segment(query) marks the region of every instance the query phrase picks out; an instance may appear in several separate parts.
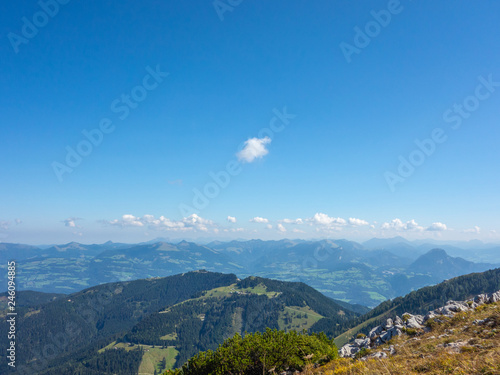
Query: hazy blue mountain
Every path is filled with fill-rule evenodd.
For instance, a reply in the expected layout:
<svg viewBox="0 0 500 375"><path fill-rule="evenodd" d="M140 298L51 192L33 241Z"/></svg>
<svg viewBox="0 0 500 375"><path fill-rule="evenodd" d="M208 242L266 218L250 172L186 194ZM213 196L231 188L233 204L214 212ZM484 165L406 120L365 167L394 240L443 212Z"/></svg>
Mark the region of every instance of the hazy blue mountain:
<svg viewBox="0 0 500 375"><path fill-rule="evenodd" d="M482 263L474 263L458 257L452 257L447 254L445 250L441 249L433 249L420 257L408 267L408 271L429 275L432 279L434 281L440 282L446 279L469 273L487 271L485 270L496 268L496 266L492 264Z"/></svg>
<svg viewBox="0 0 500 375"><path fill-rule="evenodd" d="M15 260L19 261L22 260L37 256L39 253L40 249L34 246L26 245L22 244L4 243L0 243L0 261L2 265L5 265L8 261Z"/></svg>
<svg viewBox="0 0 500 375"><path fill-rule="evenodd" d="M445 273L438 264L426 266L425 261L417 262L413 268L409 265L424 254L429 243L421 243L417 249L400 237L389 239L374 239L366 242L373 248L369 249L359 243L342 239L313 241L295 240L264 241L260 240L222 242L218 241L204 245L183 241L176 243L161 242L134 244L107 243L88 245L74 243L52 246L46 249L14 244L1 244L0 253L18 259L18 289L58 293L72 293L81 289L107 282L130 280L147 277L161 277L201 269L217 272L234 273L243 278L252 275L286 281L301 281L317 289L327 296L336 300L373 307L381 302L407 293L412 290L441 281L446 278L478 270L483 271L491 267L491 261L483 262L476 267L450 267L453 273ZM493 254L497 249L480 249L476 253ZM5 285L6 272L0 275L0 285ZM452 250L456 253L459 249L446 245ZM462 250L473 254L473 250Z"/></svg>
<svg viewBox="0 0 500 375"><path fill-rule="evenodd" d="M398 244L410 244L410 241L409 241L404 238L400 236L395 236L397 237L387 238L373 238L362 243L363 246L368 249L379 249L384 248L387 246Z"/></svg>

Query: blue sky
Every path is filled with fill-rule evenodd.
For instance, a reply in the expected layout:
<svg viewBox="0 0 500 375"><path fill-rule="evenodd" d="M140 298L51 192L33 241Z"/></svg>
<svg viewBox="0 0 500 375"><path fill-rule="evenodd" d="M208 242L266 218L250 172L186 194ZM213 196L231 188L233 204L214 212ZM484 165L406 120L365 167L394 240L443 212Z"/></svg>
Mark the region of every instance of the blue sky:
<svg viewBox="0 0 500 375"><path fill-rule="evenodd" d="M366 1L358 3L342 1L154 1L88 2L44 0L8 2L0 16L0 121L1 130L0 241L31 243L142 241L157 237L182 238L298 238L325 237L361 239L399 235L409 238L474 239L500 242L499 189L500 50L498 46L500 4L494 1L441 3L429 1ZM228 177L215 183L210 173ZM205 196L195 205L196 190ZM84 131L94 134L92 146Z"/></svg>

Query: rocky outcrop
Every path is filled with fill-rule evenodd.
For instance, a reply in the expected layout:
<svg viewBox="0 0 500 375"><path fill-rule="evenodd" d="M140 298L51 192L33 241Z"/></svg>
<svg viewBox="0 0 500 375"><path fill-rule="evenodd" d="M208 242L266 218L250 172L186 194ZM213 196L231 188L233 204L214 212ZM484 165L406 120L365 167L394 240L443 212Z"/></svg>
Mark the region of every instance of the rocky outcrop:
<svg viewBox="0 0 500 375"><path fill-rule="evenodd" d="M489 294L481 294L476 296L472 299L465 301L448 301L444 306L428 312L425 316L406 313L400 317L396 316L394 320L389 318L384 324L375 327L371 329L366 337L358 338L352 342L343 346L339 351L339 357L349 357L353 358L363 349L374 349L407 331L414 333L419 330L425 329L426 322L430 319L438 321L440 317L451 317L460 312L470 311L483 304L494 303L500 301L500 291L497 292ZM373 352L362 358L384 358L395 353L394 345L391 345L389 350ZM475 321L474 324L480 325L488 323L484 321ZM453 343L458 347L462 343Z"/></svg>

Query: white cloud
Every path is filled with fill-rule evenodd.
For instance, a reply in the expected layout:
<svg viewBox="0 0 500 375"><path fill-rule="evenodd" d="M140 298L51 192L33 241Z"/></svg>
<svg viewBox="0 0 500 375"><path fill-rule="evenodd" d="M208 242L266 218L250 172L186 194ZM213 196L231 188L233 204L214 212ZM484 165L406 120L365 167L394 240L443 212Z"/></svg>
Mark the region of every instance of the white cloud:
<svg viewBox="0 0 500 375"><path fill-rule="evenodd" d="M472 227L474 228L464 230L463 233L467 233L480 234L481 230L480 227L476 226Z"/></svg>
<svg viewBox="0 0 500 375"><path fill-rule="evenodd" d="M407 231L419 231L423 230L423 227L422 227L414 220L413 219L404 223L399 219L397 218L390 222L386 222L382 224L381 228L382 230L386 230Z"/></svg>
<svg viewBox="0 0 500 375"><path fill-rule="evenodd" d="M290 219L286 218L282 220L279 220L279 222L286 224L303 224L303 220L300 218L294 219Z"/></svg>
<svg viewBox="0 0 500 375"><path fill-rule="evenodd" d="M133 216L135 215L133 215L127 214L123 215L121 220L116 219L109 222L109 224L124 227L131 226L136 227L140 227L144 226L144 223L142 222L140 218ZM148 216L150 215L145 215Z"/></svg>
<svg viewBox="0 0 500 375"><path fill-rule="evenodd" d="M274 227L270 224L269 224L265 227L268 229L272 229Z"/></svg>
<svg viewBox="0 0 500 375"><path fill-rule="evenodd" d="M191 227L197 230L204 231L208 231L209 228L213 228L214 230L218 229L213 221L206 219L203 218L195 214L193 214L188 217L183 219L182 221L187 227Z"/></svg>
<svg viewBox="0 0 500 375"><path fill-rule="evenodd" d="M263 138L251 138L244 142L244 148L236 154L238 159L238 160L250 163L256 159L261 158L269 153L268 149L267 151L266 145L272 142L268 136Z"/></svg>
<svg viewBox="0 0 500 375"><path fill-rule="evenodd" d="M0 229L3 230L9 230L10 227L12 223L11 221L4 220L0 220ZM15 224L18 225L24 222L20 219L16 218L14 221Z"/></svg>
<svg viewBox="0 0 500 375"><path fill-rule="evenodd" d="M258 217L254 217L254 218L250 220L250 222L259 223L269 223L269 220L266 218Z"/></svg>
<svg viewBox="0 0 500 375"><path fill-rule="evenodd" d="M439 222L434 222L436 223L432 223L426 230L427 231L445 231L448 229L446 225L446 224Z"/></svg>
<svg viewBox="0 0 500 375"><path fill-rule="evenodd" d="M68 218L62 221L65 225L66 227L75 228L80 228L80 227L76 225L76 221L81 220L83 219L76 217L70 217L72 218Z"/></svg>
<svg viewBox="0 0 500 375"><path fill-rule="evenodd" d="M277 224L277 229L278 231L283 233L287 231L285 227L281 224Z"/></svg>
<svg viewBox="0 0 500 375"><path fill-rule="evenodd" d="M361 219L353 218L349 218L348 221L349 224L355 226L363 226L368 225L370 224L366 221Z"/></svg>
<svg viewBox="0 0 500 375"><path fill-rule="evenodd" d="M305 233L304 231L296 228L295 228L291 231L294 233Z"/></svg>
<svg viewBox="0 0 500 375"><path fill-rule="evenodd" d="M106 224L123 227L142 227L146 225L152 229L170 231L190 231L194 230L207 232L210 228L215 231L218 230L218 226L213 221L205 219L195 214L193 214L180 220L173 220L163 216L156 218L152 215L145 215L142 217L137 217L133 215L123 215L121 219L117 219L109 221L104 221Z"/></svg>
<svg viewBox="0 0 500 375"><path fill-rule="evenodd" d="M339 218L330 217L326 214L322 213L317 213L311 218L306 220L312 223L317 225L328 226L342 226L346 224L346 220L342 218L338 217Z"/></svg>
<svg viewBox="0 0 500 375"><path fill-rule="evenodd" d="M227 220L228 222L232 223L236 223L237 221L237 219L235 217L229 216L228 215Z"/></svg>

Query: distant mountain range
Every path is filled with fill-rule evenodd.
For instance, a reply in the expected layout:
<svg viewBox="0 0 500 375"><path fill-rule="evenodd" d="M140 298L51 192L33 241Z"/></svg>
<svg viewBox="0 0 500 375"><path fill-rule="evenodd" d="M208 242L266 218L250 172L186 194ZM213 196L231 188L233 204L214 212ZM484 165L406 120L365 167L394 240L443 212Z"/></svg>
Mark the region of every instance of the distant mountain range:
<svg viewBox="0 0 500 375"><path fill-rule="evenodd" d="M294 240L267 241L257 240L224 242L214 241L204 245L183 241L177 243L159 242L136 244L112 243L86 245L73 242L65 245L55 245L42 248L27 245L0 243L0 267L5 268L8 260L13 259L17 261L18 290L33 290L54 293L72 293L91 286L109 282L133 280L142 278L167 276L202 269L214 272L233 273L243 278L251 275L287 281L302 281L335 300L372 307L384 301L407 293L424 286L435 284L449 278L472 272L479 272L494 268L500 261L500 247L489 247L476 243L481 249L475 250L446 245L439 250L435 250L435 244L408 241L401 237L389 239L372 239L362 244L346 240L322 240L316 241ZM6 286L6 271L0 274L0 285ZM477 263L470 261L471 257L478 260L488 260ZM466 254L468 259L457 257L457 254Z"/></svg>

